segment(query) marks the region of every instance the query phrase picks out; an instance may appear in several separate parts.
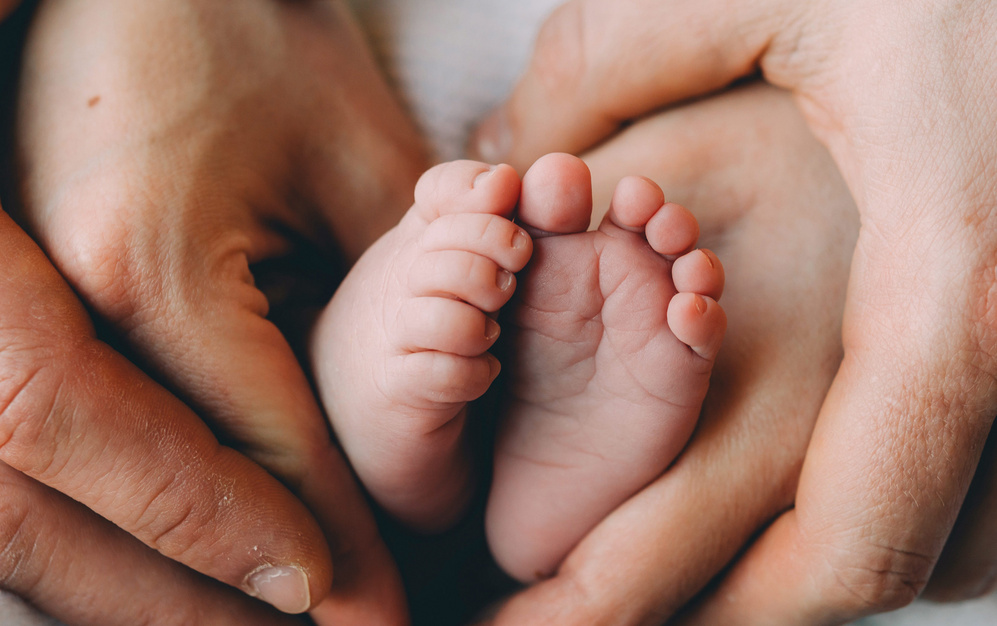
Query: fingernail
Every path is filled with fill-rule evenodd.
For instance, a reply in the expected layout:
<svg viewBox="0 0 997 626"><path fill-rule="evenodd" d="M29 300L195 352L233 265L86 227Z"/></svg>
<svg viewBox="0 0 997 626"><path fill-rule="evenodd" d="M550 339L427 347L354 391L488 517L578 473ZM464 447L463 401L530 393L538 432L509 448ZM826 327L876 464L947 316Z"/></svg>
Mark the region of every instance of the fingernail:
<svg viewBox="0 0 997 626"><path fill-rule="evenodd" d="M490 318L486 318L485 331L485 336L486 340L491 341L495 339L499 336L500 330L499 324Z"/></svg>
<svg viewBox="0 0 997 626"><path fill-rule="evenodd" d="M506 270L501 270L497 273L496 284L500 291L505 291L512 285L514 278L513 274Z"/></svg>
<svg viewBox="0 0 997 626"><path fill-rule="evenodd" d="M716 267L713 260L710 254L709 254L704 250L701 249L700 252L703 254L707 261L711 269Z"/></svg>
<svg viewBox="0 0 997 626"><path fill-rule="evenodd" d="M494 381L497 377L501 371L501 365L497 358L487 352L486 355L489 363L490 375L490 379Z"/></svg>
<svg viewBox="0 0 997 626"><path fill-rule="evenodd" d="M530 239L529 235L525 231L521 230L517 230L513 237L512 244L513 249L522 249L526 248L529 243Z"/></svg>
<svg viewBox="0 0 997 626"><path fill-rule="evenodd" d="M695 297L695 304L696 308L700 315L706 314L708 306L707 303L703 297L697 294Z"/></svg>
<svg viewBox="0 0 997 626"><path fill-rule="evenodd" d="M475 188L479 186L479 184L489 177L497 168L497 166L491 166L489 169L483 172L476 176L472 183L472 187Z"/></svg>
<svg viewBox="0 0 997 626"><path fill-rule="evenodd" d="M302 613L308 610L310 606L310 591L307 577L301 569L294 567L268 567L250 575L247 582L250 589L250 593L285 613L294 614Z"/></svg>
<svg viewBox="0 0 997 626"><path fill-rule="evenodd" d="M496 163L503 162L510 151L512 146L512 138L507 115L504 108L499 108L490 115L482 124L477 131L473 147L478 157L485 162Z"/></svg>

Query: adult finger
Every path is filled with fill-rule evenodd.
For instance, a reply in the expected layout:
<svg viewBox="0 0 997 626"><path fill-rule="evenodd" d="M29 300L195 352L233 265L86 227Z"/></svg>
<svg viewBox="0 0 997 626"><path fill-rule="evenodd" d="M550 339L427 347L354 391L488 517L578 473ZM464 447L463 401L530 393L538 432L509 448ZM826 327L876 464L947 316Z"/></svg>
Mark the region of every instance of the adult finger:
<svg viewBox="0 0 997 626"><path fill-rule="evenodd" d="M92 307L122 333L126 342L146 364L202 414L241 451L278 477L306 502L324 530L332 552L334 592L338 594L338 620L346 613L366 613L367 618L393 624L404 619L404 599L389 555L377 537L375 525L350 470L332 444L325 421L299 363L279 329L265 317L268 305L248 270L253 239L269 237L258 227L237 221L239 216L250 222L242 206L225 211L199 213L202 205L193 202L173 211L173 200L163 200L164 213L148 219L154 208L143 201L102 204L108 198L77 187L72 203L55 208L52 220L38 231L69 279ZM310 578L306 588L286 589L288 605L303 611L328 595L329 567L315 573L304 569ZM97 172L83 184L130 189L136 181L107 180ZM302 520L312 520L299 502L287 511L297 511ZM274 586L289 581L287 577L273 578ZM163 218L164 214L176 216L175 223ZM202 225L194 229L188 218Z"/></svg>
<svg viewBox="0 0 997 626"><path fill-rule="evenodd" d="M269 303L255 285L249 263L279 255L291 246L275 233L274 223L288 224L291 211L283 197L287 156L280 152L288 135L288 114L275 114L264 124L249 123L236 112L214 110L212 97L223 104L239 96L229 84L203 72L230 73L243 65L233 55L258 53L256 38L286 38L272 4L256 2L235 13L224 3L147 2L133 11L95 11L86 3L40 4L25 47L18 108L17 146L24 213L32 233L87 304L120 335L141 360L210 423L288 481L299 482L304 474L302 453L328 443L327 429L300 366L278 329L266 319ZM145 82L150 74L177 85L175 100L164 99L158 84ZM257 71L267 78L276 72L269 48ZM190 125L187 106L202 112L203 122ZM181 88L193 81L211 97L195 89L193 97ZM168 55L162 51L189 47L191 55ZM82 106L90 121L81 124L75 110Z"/></svg>
<svg viewBox="0 0 997 626"><path fill-rule="evenodd" d="M890 138L909 136L917 125L893 120L880 127L887 136L852 135L857 158L849 163L858 186L864 227L856 248L843 333L846 357L825 402L804 465L794 510L763 536L696 617L702 624L730 618L766 623L783 621L836 622L904 606L924 590L968 489L997 410L997 321L993 304L997 220L994 141L985 135L994 128L992 109L977 104L994 98L994 84L974 78L979 67L993 67L993 46L964 46L963 40L981 32L992 38L997 17L989 3L961 6L942 27L933 18L922 48L929 59L942 53L945 67L958 68L957 88L949 71L920 78L932 88L915 91L901 108L929 118L944 110L948 123L894 151ZM876 96L877 115L890 114L890 97ZM926 5L918 5L917 18L936 17ZM909 36L922 30L903 28L894 37ZM896 120L906 120L902 111L892 111Z"/></svg>
<svg viewBox="0 0 997 626"><path fill-rule="evenodd" d="M292 248L288 231L305 231L302 205L320 204L297 178L297 151L312 155L297 133L299 107L341 106L340 100L310 91L339 52L320 45L327 37L346 47L347 30L336 30L330 2L293 7L253 1L235 11L228 2L119 2L122 11L95 10L90 3L41 4L26 46L19 107L18 143L25 211L33 232L86 303L116 332L145 368L155 373L222 435L304 497L326 531L338 566L334 584L358 603L374 608L368 619L388 623L403 619L405 600L355 480L331 443L328 427L300 365L280 330L268 319L268 301L254 283L249 264L279 256ZM330 110L308 117L308 132L340 120ZM191 51L183 56L163 53L177 48ZM80 106L88 113L85 124L78 114Z"/></svg>
<svg viewBox="0 0 997 626"><path fill-rule="evenodd" d="M927 426L925 433L912 434L915 422L909 414L892 415L897 426L884 428L882 423L848 424L861 444L846 451L825 429L833 427L833 410L849 409L845 414L865 416L861 410L880 398L861 393L863 387L839 374L821 416L804 467L795 508L779 518L756 542L721 583L682 623L707 624L721 623L735 615L743 623L843 623L862 616L906 606L924 590L957 513L981 450L988 423L976 400L953 415L951 411L920 413L917 426ZM935 417L958 425L932 424ZM863 404L842 406L848 398ZM841 374L856 375L845 367Z"/></svg>
<svg viewBox="0 0 997 626"><path fill-rule="evenodd" d="M547 19L538 36L530 63L508 101L488 118L476 134L472 147L484 160L509 163L521 171L542 154L558 151L578 153L614 133L625 122L669 104L721 88L739 78L753 73L777 32L789 39L789 30L807 3L772 0L733 3L722 0L622 0L573 0L562 5Z"/></svg>
<svg viewBox="0 0 997 626"><path fill-rule="evenodd" d="M803 471L795 508L777 521L752 547L716 590L689 619L689 623L710 624L735 616L749 623L793 622L836 623L907 605L926 587L976 468L995 410L985 342L972 336L940 319L946 338L939 346L910 351L911 342L892 336L883 320L869 317L888 344L864 338L865 348L899 357L903 360L872 358L860 347L857 356L846 359L822 411ZM978 548L985 567L991 567L992 548L986 539ZM891 314L898 325L911 324L894 309ZM841 441L840 432L849 432L853 446ZM783 593L752 596L777 587ZM980 575L967 567L965 576Z"/></svg>
<svg viewBox="0 0 997 626"><path fill-rule="evenodd" d="M615 182L625 174L638 173L657 181L669 198L693 209L702 227L701 242L717 252L729 271L724 305L730 313L730 328L714 372L701 423L683 455L660 479L619 508L583 541L553 579L535 586L513 600L499 615L497 624L638 624L663 622L699 592L738 553L756 530L791 505L800 464L818 409L840 359L840 318L851 249L857 228L853 204L829 156L811 136L787 95L770 88L743 89L644 120L586 156L597 190L595 206L606 209Z"/></svg>
<svg viewBox="0 0 997 626"><path fill-rule="evenodd" d="M111 626L147 623L154 617L157 624L196 625L283 625L302 624L301 619L279 613L227 586L212 580L158 554L80 504L46 487L0 462L0 547L0 587L16 593L53 617L70 624L103 624Z"/></svg>
<svg viewBox="0 0 997 626"><path fill-rule="evenodd" d="M0 216L0 335L0 461L77 500L167 556L290 611L303 611L328 591L330 581L329 550L316 524L301 503L260 467L219 443L205 425L185 406L95 337L88 317L71 290L32 241L4 213Z"/></svg>

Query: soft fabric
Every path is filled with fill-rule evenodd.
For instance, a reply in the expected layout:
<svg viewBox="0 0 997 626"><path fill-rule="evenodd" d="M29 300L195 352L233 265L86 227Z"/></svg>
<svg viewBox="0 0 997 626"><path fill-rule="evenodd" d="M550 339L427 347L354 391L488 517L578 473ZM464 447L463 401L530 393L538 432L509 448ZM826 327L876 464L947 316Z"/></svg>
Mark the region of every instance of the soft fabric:
<svg viewBox="0 0 997 626"><path fill-rule="evenodd" d="M394 83L439 160L453 160L462 156L470 129L490 110L504 99L527 63L537 31L545 18L562 0L354 0L353 5L389 77Z"/></svg>

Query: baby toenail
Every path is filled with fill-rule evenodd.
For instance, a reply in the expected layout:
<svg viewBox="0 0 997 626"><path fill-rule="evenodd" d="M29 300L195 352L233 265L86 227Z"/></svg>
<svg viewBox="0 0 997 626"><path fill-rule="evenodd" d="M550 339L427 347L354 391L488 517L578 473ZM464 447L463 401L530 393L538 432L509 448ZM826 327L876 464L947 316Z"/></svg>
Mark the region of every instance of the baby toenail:
<svg viewBox="0 0 997 626"><path fill-rule="evenodd" d="M505 291L512 285L514 278L513 274L506 270L501 270L497 273L496 280L496 285L501 291Z"/></svg>
<svg viewBox="0 0 997 626"><path fill-rule="evenodd" d="M711 269L715 269L715 264L710 254L708 254L705 250L701 250L699 251L703 254L707 261Z"/></svg>
<svg viewBox="0 0 997 626"><path fill-rule="evenodd" d="M708 306L705 300L702 296L695 295L695 305L698 312L701 315L706 314Z"/></svg>
<svg viewBox="0 0 997 626"><path fill-rule="evenodd" d="M485 329L485 338L487 341L491 341L495 339L499 336L500 330L499 324L491 318L486 318Z"/></svg>
<svg viewBox="0 0 997 626"><path fill-rule="evenodd" d="M528 235L525 231L521 230L517 230L513 237L512 242L512 247L515 249L522 249L526 248L530 240Z"/></svg>
<svg viewBox="0 0 997 626"><path fill-rule="evenodd" d="M472 188L476 188L496 170L496 166L491 166L487 171L482 172L476 176L472 184Z"/></svg>

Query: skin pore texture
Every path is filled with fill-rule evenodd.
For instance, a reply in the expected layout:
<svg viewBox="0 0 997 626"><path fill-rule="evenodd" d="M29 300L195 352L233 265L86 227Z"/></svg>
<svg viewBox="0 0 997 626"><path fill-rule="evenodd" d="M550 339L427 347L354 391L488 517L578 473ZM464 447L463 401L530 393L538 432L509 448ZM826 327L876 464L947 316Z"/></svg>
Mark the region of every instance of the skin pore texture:
<svg viewBox="0 0 997 626"><path fill-rule="evenodd" d="M496 624L659 623L685 606L741 548L758 526L791 506L800 465L821 400L841 360L840 321L850 259L858 225L853 203L828 154L808 132L788 95L773 88L755 85L642 120L584 157L592 171L596 216L607 211L615 181L627 171L654 179L671 199L691 208L700 224L700 243L723 258L727 281L722 303L730 321L697 429L684 452L669 470L610 514L569 555L554 578L535 585L508 601L491 620Z"/></svg>
<svg viewBox="0 0 997 626"><path fill-rule="evenodd" d="M768 82L791 91L809 129L828 149L855 202L862 223L854 246L841 332L844 359L825 395L795 483L794 507L775 519L761 518L744 538L763 531L727 573L697 623L839 623L908 605L925 589L961 509L997 412L997 317L992 303L997 284L997 155L994 68L997 64L997 7L991 2L890 1L881 3L772 0L734 4L720 0L569 0L556 11L543 27L530 66L509 100L485 127L482 146L508 146L507 152L488 155L521 168L550 150L581 152L600 143L643 115L709 94L758 73ZM977 567L981 590L997 568L997 554L980 552ZM683 603L665 595L661 612L639 618L661 621ZM774 480L761 487L774 498L785 486ZM617 600L640 606L633 590ZM993 544L977 533L980 549L992 550ZM648 508L645 523L661 528L669 523L653 521ZM679 572L683 561L664 560ZM719 572L725 561L713 563L711 575Z"/></svg>
<svg viewBox="0 0 997 626"><path fill-rule="evenodd" d="M510 221L521 191L519 178L509 166L494 168L470 160L438 165L422 176L415 190L415 203L399 224L370 248L350 272L316 326L311 349L320 394L337 435L362 482L380 504L400 520L419 529L440 530L453 524L464 510L475 484L464 436L468 402L482 396L501 368L488 350L499 335L499 326L489 315L506 303L515 289L515 274L528 262L533 246L528 234Z"/></svg>
<svg viewBox="0 0 997 626"><path fill-rule="evenodd" d="M958 508L985 434L977 416L994 413L989 405L980 408L974 403L986 395L987 383L975 384L971 375L952 381L942 375L936 377L954 389L968 389L968 396L938 394L932 386L911 375L912 364L920 364L928 378L937 376L936 363L951 363L951 353L987 355L972 338L966 351L951 348L979 318L979 298L968 304L958 293L977 295L979 290L951 268L971 268L966 274L987 277L989 266L975 253L989 248L969 235L945 230L970 225L973 233L995 232L985 223L989 201L984 183L995 179L991 172L982 171L997 160L980 155L980 130L996 127L979 121L983 104L994 100L986 92L993 62L984 55L996 48L982 39L995 32L992 11L985 2L962 3L968 17L924 10L931 2L907 3L893 14L879 12L870 19L851 2L836 3L744 3L745 14L725 3L660 3L604 2L620 19L594 19L610 50L626 60L646 57L648 34L672 47L660 56L667 59L688 36L701 45L744 45L743 54L700 54L697 46L689 57L663 64L677 83L695 84L701 92L726 84L735 75L752 72L761 53L761 42L775 44L761 64L771 79L800 92L811 124L832 147L863 211L866 234L858 276L868 275L870 266L892 276L914 276L911 267L931 270L904 284L872 284L870 294L908 294L885 303L873 297L851 299L864 304L874 302L886 310L872 320L890 319L892 312L885 307L898 299L911 311L921 314L919 293L946 305L922 314L930 323L912 324L900 314L896 326L909 335L911 328L944 328L928 346L903 352L873 341L858 364L867 365L865 372L898 372L884 381L866 375L881 391L855 408L857 424L870 424L871 432L854 430L847 439L858 460L841 451L835 464L845 476L831 487L843 493L843 501L812 514L818 522L850 518L851 511L882 511L881 503L903 502L909 509L884 515L885 525L873 520L869 527L881 530L893 521L925 522L914 534L930 537L933 543L928 550L911 550L900 540L902 550L927 555L909 568L910 576L883 579L897 557L894 538L888 535L880 562L871 563L869 547L853 540L846 523L826 533L820 524L799 525L798 514L787 514L782 523L771 526L775 541L758 541L717 593L704 596L713 607L698 616L699 623L725 623L735 619L770 623L775 619L834 622L908 602L923 582ZM800 468L818 408L837 369L842 351L839 325L846 282L857 229L856 213L833 164L795 120L790 106L768 97L734 95L703 105L700 116L685 108L663 115L661 120L683 119L684 124L637 125L587 158L604 199L620 176L638 172L657 180L671 198L696 209L705 239L728 263L731 283L745 286L727 291L724 302L733 319L726 350L714 373L715 390L706 401L706 416L695 439L670 472L621 507L573 552L555 579L535 587L508 606L500 619L511 624L541 623L552 614L563 623L659 623L677 611L742 550L752 536L795 502ZM266 503L254 516L236 508L223 534L210 524L200 527L205 541L229 555L246 553L257 544L272 554L289 554L300 563L318 543L318 533L300 521L309 517L288 500L281 487L228 453L215 454L214 439L195 415L165 392L139 393L133 390L158 389L156 383L105 349L90 352L92 332L74 292L66 288L45 257L12 222L5 223L2 249L10 251L6 287L2 314L4 328L39 330L24 335L40 350L20 353L40 360L4 361L5 371L32 371L38 364L64 363L66 371L123 372L115 388L134 393L126 411L112 420L103 399L84 392L93 383L55 377L72 407L94 406L93 412L76 411L74 415L88 422L87 430L114 434L86 449L110 448L116 458L152 458L151 471L156 476L163 458L183 461L173 465L192 469L178 491L184 498L179 511L203 494L205 501L214 502L214 490L198 491L189 487L207 484L195 451L202 450L211 470L221 474L218 485L235 484L238 501ZM132 624L159 610L197 604L203 613L179 616L180 623L250 623L278 618L220 585L205 585L203 578L159 555L84 509L48 490L21 471L4 467L2 471L17 505L5 510L4 538L19 536L26 541L5 543L13 548L3 560L4 586L25 592L32 600L71 621ZM925 411L902 404L911 394L883 394L882 388L920 390L921 407L970 407L964 412L944 419L946 423L977 428L967 436L966 431L953 432L944 452L954 450L968 461L956 467L954 485L936 485L925 479L927 493L944 495L944 511L911 509L909 501L895 495L922 482L916 460L946 456L936 452L937 432L923 429ZM561 132L527 132L523 135L551 141L540 148L525 148L529 155L509 159L519 166L550 150L582 150L617 130L616 120L631 119L689 93L666 84L664 89L646 89L646 96L605 116L597 98L579 98L566 87L562 93L580 102L593 103L601 126L591 126L554 109ZM988 576L992 580L996 553L991 542L977 541L989 535L993 517L992 476L982 474L976 484L981 492L967 501L977 508L964 510L966 534L954 538L975 564L958 573L968 578L947 594L949 598L986 589ZM164 508L153 503L150 518L135 520L136 504L147 505L152 494L143 491L121 502L92 502L80 485L95 487L83 472L78 483L53 485L104 512L116 524L147 542L155 538L158 529L169 528L169 517L156 518ZM909 69L856 84L849 100L824 98L824 93L841 93L841 77L868 76L880 58L899 62L910 58L919 72L912 76ZM191 544L183 526L169 541L155 547L191 566L200 546ZM943 185L932 188L933 176L905 178L897 169L901 163L918 163L964 185L954 193ZM190 154L181 148L168 157L162 175L143 176L130 197L140 197L147 181L171 180L189 169L176 155ZM157 412L167 415L161 422L176 425L175 438L153 440L155 445L136 447L134 443L149 437L148 417ZM541 50L548 50L547 59L593 58L589 55L565 54L557 49L556 33L581 32L562 26L571 9L559 15L561 27L548 28ZM829 561L829 569L810 576L792 566L822 561L823 553L813 557L812 545L838 546L841 559ZM222 118L236 111L256 113L257 125L273 123L272 113L294 100L284 88L282 102L224 110ZM246 446L256 458L271 457L279 459L267 465L286 477L296 443L287 450L269 451L263 446ZM228 39L230 49L241 51L221 64L237 75L233 67L264 67L266 63ZM883 221L883 212L870 211L881 197L903 189L905 194L895 205L898 222ZM148 31L128 42L117 41L111 32L96 28L96 40L115 41L125 49L146 50L152 37ZM189 79L192 73L150 72L145 78L173 76L172 88L157 87L159 94L203 84ZM673 71L695 69L703 59L736 59L736 67L714 67L706 76ZM45 520L78 518L82 533L67 537L63 528L45 524ZM198 22L231 35L245 25L226 18ZM825 587L843 583L834 573L867 574L866 580L844 579L844 587L859 594L827 593ZM39 327L36 311L23 306L28 302L44 303L43 309L53 312L54 325ZM9 448L2 459L13 465L42 447L30 442L20 448L25 457L17 457L17 448ZM167 31L179 24L151 12L142 14L152 28ZM241 587L246 562L236 559L237 573L207 572ZM316 119L326 121L331 116L312 113L292 135L313 135ZM53 386L37 386L25 398L47 406ZM922 429L910 436L904 428L884 429L878 415L893 419L899 414L909 419L890 422ZM604 75L590 82L611 97L630 98L626 89L608 89ZM714 12L700 21L677 19L682 7ZM408 180L399 185L401 199L409 193L422 164L406 169ZM815 442L824 445L842 437L834 425L821 430ZM309 197L317 207L328 204L314 197L314 185L301 185L307 192L286 194L296 200ZM652 30L663 24L683 24L687 32L664 36ZM372 603L374 612L387 605L397 608L397 593L390 592ZM185 386L164 364L152 366L177 389ZM199 334L171 333L171 342L196 345ZM858 134L844 122L873 121L864 130L882 137ZM68 100L86 107L95 95L88 89ZM890 448L890 441L915 441L920 445L906 451ZM899 453L910 453L916 462L897 469L895 459ZM648 19L650 5L669 11L668 19ZM393 225L407 204L402 200L381 228ZM946 573L959 570L960 552L953 549ZM605 64L616 76L626 76L610 53ZM55 560L76 565L56 572L42 566ZM890 146L896 154L862 153L870 146ZM204 402L197 390L182 389L195 407ZM288 549L257 538L290 537ZM551 111L524 97L524 111ZM51 223L40 222L31 228L36 236L60 219L52 216ZM889 241L891 233L914 233L912 241ZM814 581L815 589L798 593L794 585L801 581ZM73 108L73 116L53 118L60 126L80 121ZM780 63L779 51L795 51L794 63ZM889 323L879 329L885 341L898 333ZM900 398L901 404L883 412L881 400ZM848 483L849 471L868 479L857 486ZM938 128L910 127L922 120L938 121ZM215 277L198 265L186 275ZM830 58L838 64L829 71L814 68ZM103 229L82 225L83 232L97 238ZM359 251L381 233L376 231L355 246ZM43 245L52 257L62 248L50 241ZM137 423L136 430L117 431L117 423ZM890 362L867 358L870 352L894 357ZM328 568L321 554L307 567ZM892 102L895 110L868 110L884 102ZM255 125L242 119L232 125L241 131ZM132 6L109 10L110 15L127 15ZM93 295L74 282L75 291L86 299ZM38 168L43 170L52 154L38 157ZM78 584L95 578L104 581L99 587ZM728 37L727 27L751 25ZM880 478L912 477L895 485ZM964 311L972 312L961 321L947 316ZM928 477L945 473L933 467L923 470ZM841 49L813 52L838 41ZM45 77L65 79L76 72L62 72ZM951 282L951 292L940 293L937 285ZM936 105L926 106L918 97L932 96ZM177 328L186 328L183 315L175 315ZM939 247L958 259L948 264ZM113 422L115 428L100 430L93 425ZM820 498L801 498L804 509ZM273 142L259 141L252 145L272 149ZM389 181L370 187L379 190L393 187ZM262 520L258 526L240 524L245 519ZM952 120L969 130L952 132ZM268 378L261 375L252 385L265 385ZM965 79L964 68L982 80ZM772 569L789 580L766 576ZM375 141L359 140L357 146L377 145ZM67 276L71 263L63 260L62 272ZM68 140L60 145L76 149L76 141ZM87 46L73 46L69 58ZM27 154L34 150L29 141L22 148ZM388 178L403 179L396 168ZM95 107L107 104L105 92ZM905 124L897 134L894 119ZM64 438L49 438L57 448ZM279 366L269 368L267 373L285 371ZM108 571L115 574L114 582L107 584ZM22 511L35 511L36 516L20 516ZM145 529L148 519L161 524ZM270 533L278 525L289 532ZM28 536L15 534L20 528L29 530ZM632 28L635 15L643 28ZM861 496L873 492L872 504ZM980 55L974 60L958 56L967 54ZM981 208L974 217L967 207ZM38 115L48 117L53 111L45 109ZM640 168L629 162L630 157L641 162ZM562 76L579 75L568 68ZM211 444L201 449L191 441ZM883 54L884 41L893 48ZM171 313L182 307L162 307ZM932 502L918 494L917 502ZM931 148L917 154L916 146ZM869 25L856 35L860 23ZM923 262L910 263L913 254ZM881 450L885 458L868 452ZM911 84L922 87L912 94ZM848 21L849 12L860 17ZM152 47L159 52L171 46ZM21 209L7 203L7 210ZM301 228L310 235L316 229Z"/></svg>
<svg viewBox="0 0 997 626"><path fill-rule="evenodd" d="M723 290L723 268L709 251L693 250L699 227L687 209L667 202L651 181L634 176L619 182L611 213L597 232L585 233L591 217L591 182L585 163L568 155L547 155L532 166L521 183L512 168L464 161L437 166L419 180L413 207L399 225L366 252L342 285L317 327L312 348L318 386L337 434L366 488L397 518L422 530L451 526L475 486L464 436L469 402L481 396L499 372L499 363L487 351L499 335L499 325L488 316L506 303L516 287L515 271L524 282L506 318L512 325L511 382L503 416L487 522L493 551L507 571L524 580L549 573L591 526L665 468L685 443L695 423L726 321L716 301ZM540 238L534 249L523 227ZM557 501L557 507L544 510L539 504ZM517 208L518 227L508 220Z"/></svg>
<svg viewBox="0 0 997 626"><path fill-rule="evenodd" d="M518 220L536 234L533 259L521 275L518 291L502 319L507 331L507 386L499 391L501 406L493 476L486 517L489 544L500 565L517 579L531 581L550 576L573 546L610 511L657 476L670 464L685 444L695 424L727 322L717 302L723 290L723 267L711 251L695 249L699 226L686 208L666 201L660 189L647 178L628 176L616 184L610 210L595 232L585 232L591 219L590 174L583 162L564 155L548 155L533 165L524 177Z"/></svg>
<svg viewBox="0 0 997 626"><path fill-rule="evenodd" d="M339 3L226 2L108 1L41 2L28 32L18 93L14 141L18 177L3 200L42 247L40 251L5 217L0 358L0 471L11 486L0 519L4 550L0 563L2 584L66 623L135 624L157 619L180 624L296 623L223 585L205 582L209 576L293 613L312 608L317 623L406 623L407 609L400 581L352 473L331 442L326 423L292 348L267 316L272 304L256 283L256 267L307 252L310 271L351 261L401 216L424 164L419 139L382 80L358 32ZM79 521L70 529L50 522L64 517ZM128 359L103 342L112 339ZM99 340L89 316L101 323Z"/></svg>

